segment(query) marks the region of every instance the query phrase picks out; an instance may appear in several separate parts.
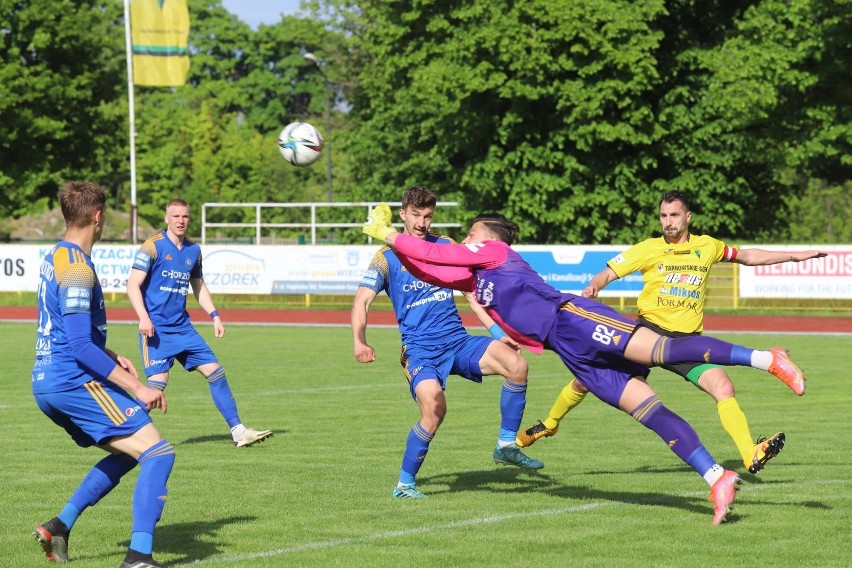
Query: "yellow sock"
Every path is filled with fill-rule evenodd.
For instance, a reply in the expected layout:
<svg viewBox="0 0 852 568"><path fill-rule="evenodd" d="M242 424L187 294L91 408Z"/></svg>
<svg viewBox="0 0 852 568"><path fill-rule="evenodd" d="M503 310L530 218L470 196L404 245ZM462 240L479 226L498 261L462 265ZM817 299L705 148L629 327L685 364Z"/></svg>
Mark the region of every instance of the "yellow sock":
<svg viewBox="0 0 852 568"><path fill-rule="evenodd" d="M588 392L579 393L572 388L575 379L563 388L549 412L548 418L544 420L544 425L550 429L556 429L564 416L572 409L581 403Z"/></svg>
<svg viewBox="0 0 852 568"><path fill-rule="evenodd" d="M744 464L750 467L753 456L754 442L751 436L746 417L740 408L735 398L731 397L717 403L717 409L721 422L723 426L735 443L742 456Z"/></svg>

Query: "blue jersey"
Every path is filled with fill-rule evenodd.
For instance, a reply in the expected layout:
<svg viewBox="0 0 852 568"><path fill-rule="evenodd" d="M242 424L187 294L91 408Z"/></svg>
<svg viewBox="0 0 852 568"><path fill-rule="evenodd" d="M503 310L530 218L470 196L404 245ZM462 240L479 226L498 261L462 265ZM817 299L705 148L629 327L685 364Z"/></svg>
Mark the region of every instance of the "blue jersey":
<svg viewBox="0 0 852 568"><path fill-rule="evenodd" d="M360 283L361 287L368 288L378 293L385 290L391 300L399 326L403 344L445 344L453 341L454 335L460 338L467 336L455 303L452 290L423 282L411 274L389 247L385 246L377 251ZM430 233L424 239L430 242L452 243L451 239Z"/></svg>
<svg viewBox="0 0 852 568"><path fill-rule="evenodd" d="M141 289L145 307L155 328L178 328L192 325L186 308L186 296L191 292L190 279L203 278L200 247L186 238L183 242L183 246L179 249L167 236L164 230L145 241L135 256L133 268L147 273Z"/></svg>
<svg viewBox="0 0 852 568"><path fill-rule="evenodd" d="M102 374L112 368L104 349L106 344L107 326L103 294L90 257L77 245L62 240L44 258L40 268L40 283L38 289L38 323L35 362L32 373L32 386L34 394L67 391L78 387L95 378L103 378ZM88 339L100 352L99 360L91 362L92 367L77 358L80 353L65 317L80 314L89 316L91 323Z"/></svg>

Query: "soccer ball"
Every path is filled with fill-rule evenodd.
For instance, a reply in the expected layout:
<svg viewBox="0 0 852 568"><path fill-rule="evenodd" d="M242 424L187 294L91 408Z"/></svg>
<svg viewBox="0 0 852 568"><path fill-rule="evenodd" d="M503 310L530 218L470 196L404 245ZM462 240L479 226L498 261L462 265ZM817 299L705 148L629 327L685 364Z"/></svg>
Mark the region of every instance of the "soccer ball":
<svg viewBox="0 0 852 568"><path fill-rule="evenodd" d="M297 166L307 166L318 160L321 154L323 141L321 134L313 125L305 122L293 122L284 127L279 136L278 142L279 150L286 161Z"/></svg>

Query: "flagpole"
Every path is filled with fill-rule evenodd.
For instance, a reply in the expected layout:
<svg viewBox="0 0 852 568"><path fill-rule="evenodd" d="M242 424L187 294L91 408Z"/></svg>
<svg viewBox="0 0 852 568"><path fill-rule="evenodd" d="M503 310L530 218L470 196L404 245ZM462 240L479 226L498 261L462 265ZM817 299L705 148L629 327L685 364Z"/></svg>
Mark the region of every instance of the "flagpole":
<svg viewBox="0 0 852 568"><path fill-rule="evenodd" d="M136 182L135 137L135 111L133 71L132 56L132 47L129 0L124 0L124 12L127 68L128 86L129 129L130 166L131 200L130 223L132 244L137 244L137 217Z"/></svg>

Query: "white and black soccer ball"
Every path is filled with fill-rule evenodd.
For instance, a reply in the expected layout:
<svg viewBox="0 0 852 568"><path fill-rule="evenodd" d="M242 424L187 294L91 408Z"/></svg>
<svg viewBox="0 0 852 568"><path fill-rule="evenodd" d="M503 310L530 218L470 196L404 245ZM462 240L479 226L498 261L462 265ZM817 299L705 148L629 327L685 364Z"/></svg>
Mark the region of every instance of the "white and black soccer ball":
<svg viewBox="0 0 852 568"><path fill-rule="evenodd" d="M286 161L296 166L307 166L317 161L322 153L323 140L319 131L311 124L304 122L293 122L284 127L279 136L278 144L280 152Z"/></svg>

